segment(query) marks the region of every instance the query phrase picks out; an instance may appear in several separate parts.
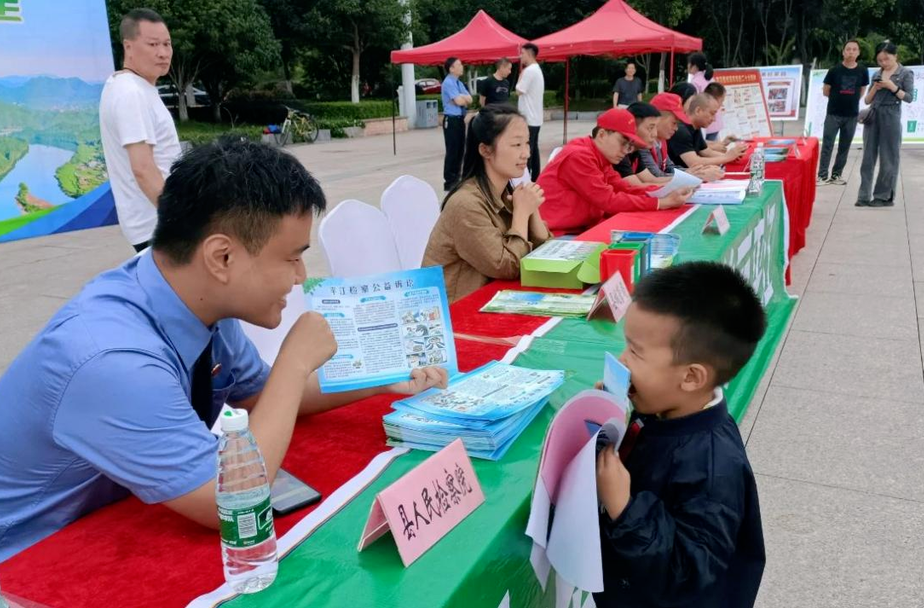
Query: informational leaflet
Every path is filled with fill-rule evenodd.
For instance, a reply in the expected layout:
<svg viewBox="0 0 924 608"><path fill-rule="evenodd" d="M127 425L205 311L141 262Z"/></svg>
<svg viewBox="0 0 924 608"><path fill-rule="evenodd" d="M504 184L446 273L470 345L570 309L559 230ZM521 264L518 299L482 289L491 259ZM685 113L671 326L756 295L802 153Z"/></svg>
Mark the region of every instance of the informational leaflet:
<svg viewBox="0 0 924 608"><path fill-rule="evenodd" d="M534 315L539 316L585 316L594 304L595 299L594 295L533 292L510 290L501 290L481 310L481 312Z"/></svg>
<svg viewBox="0 0 924 608"><path fill-rule="evenodd" d="M726 87L726 95L724 103L724 126L720 136L733 135L741 138L772 137L769 112L764 95L760 70L755 69L738 69L716 70L714 79Z"/></svg>
<svg viewBox="0 0 924 608"><path fill-rule="evenodd" d="M744 180L720 180L720 181L704 184L696 191L690 199L690 203L713 205L734 205L743 203L746 195L748 181Z"/></svg>
<svg viewBox="0 0 924 608"><path fill-rule="evenodd" d="M397 401L393 405L395 410L423 412L427 417L462 424L480 424L481 428L497 420L511 416L543 400L564 382L564 372L556 370L537 370L518 367L498 362L492 362L474 371L451 380L447 390L431 389L418 395Z"/></svg>
<svg viewBox="0 0 924 608"><path fill-rule="evenodd" d="M702 179L683 171L678 168L675 168L670 181L659 189L653 191L649 191L648 195L655 198L663 198L675 191L684 188L695 188L699 186L703 183Z"/></svg>
<svg viewBox="0 0 924 608"><path fill-rule="evenodd" d="M924 97L921 93L924 89L924 66L905 66L914 73L914 89L917 93L911 103L902 102L901 133L903 143L924 144ZM821 139L823 135L824 123L827 110L827 99L823 94L824 79L828 70L820 69L811 71L807 96L804 135ZM858 124L853 140L853 144L862 144L863 125ZM868 68L870 81L879 68ZM861 97L859 110L868 106Z"/></svg>
<svg viewBox="0 0 924 608"><path fill-rule="evenodd" d="M446 368L451 375L459 373L442 268L436 267L363 277L323 279L305 282L306 307L323 315L329 323L338 344L337 354L319 370L319 381L322 392L331 393L385 385L409 379L412 369L436 365Z"/></svg>

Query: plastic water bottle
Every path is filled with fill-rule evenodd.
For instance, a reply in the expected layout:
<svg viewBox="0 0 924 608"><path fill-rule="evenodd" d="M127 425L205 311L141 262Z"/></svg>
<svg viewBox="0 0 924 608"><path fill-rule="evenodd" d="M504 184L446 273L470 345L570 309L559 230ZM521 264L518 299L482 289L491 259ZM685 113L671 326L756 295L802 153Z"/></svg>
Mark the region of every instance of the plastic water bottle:
<svg viewBox="0 0 924 608"><path fill-rule="evenodd" d="M255 593L269 586L275 579L278 567L276 538L274 528L269 485L264 461L255 440L248 427L249 418L245 409L233 409L222 413L221 420L222 437L219 444L217 492L216 496L221 528L221 541L225 580L237 593Z"/></svg>
<svg viewBox="0 0 924 608"><path fill-rule="evenodd" d="M750 161L750 181L747 189L748 193L757 194L761 192L764 179L765 160L764 155L764 144L760 141L752 154Z"/></svg>

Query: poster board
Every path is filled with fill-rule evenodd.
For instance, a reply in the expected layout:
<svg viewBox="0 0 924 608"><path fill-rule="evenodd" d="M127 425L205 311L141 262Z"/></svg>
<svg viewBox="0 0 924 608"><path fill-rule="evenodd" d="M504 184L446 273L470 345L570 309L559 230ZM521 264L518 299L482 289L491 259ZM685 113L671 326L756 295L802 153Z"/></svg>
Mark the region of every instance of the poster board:
<svg viewBox="0 0 924 608"><path fill-rule="evenodd" d="M924 144L924 93L924 66L906 66L914 72L914 89L913 100L910 104L902 102L902 142L906 144ZM827 69L818 69L811 72L809 82L804 131L804 135L822 138L825 118L827 109L827 99L823 94L823 85ZM853 141L854 144L861 144L863 126L858 124ZM879 68L868 68L870 80ZM860 103L861 110L867 106L861 98Z"/></svg>
<svg viewBox="0 0 924 608"><path fill-rule="evenodd" d="M113 224L117 221L101 146L98 105L104 82L114 70L105 0L70 0L66 9L56 0L7 0L0 3L0 178L0 243L15 240Z"/></svg>
<svg viewBox="0 0 924 608"><path fill-rule="evenodd" d="M757 67L762 76L762 84L770 118L776 121L798 121L802 94L803 65Z"/></svg>
<svg viewBox="0 0 924 608"><path fill-rule="evenodd" d="M772 136L769 112L763 90L761 73L757 68L741 69L716 70L714 80L724 85L727 91L724 106L724 125L721 136L732 134L742 138L765 137Z"/></svg>

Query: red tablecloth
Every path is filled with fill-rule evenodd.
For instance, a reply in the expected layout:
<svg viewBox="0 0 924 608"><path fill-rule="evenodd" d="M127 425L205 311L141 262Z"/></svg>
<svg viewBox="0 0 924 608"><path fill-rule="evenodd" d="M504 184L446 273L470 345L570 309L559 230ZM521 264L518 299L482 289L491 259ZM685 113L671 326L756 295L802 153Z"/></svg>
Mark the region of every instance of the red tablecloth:
<svg viewBox="0 0 924 608"><path fill-rule="evenodd" d="M205 592L210 592L223 582L218 535L159 505L145 505L133 496L84 517L0 565L0 580L3 591L56 608L115 606L122 608L181 607ZM386 449L382 419L397 396L385 395L367 399L327 413L299 419L283 467L327 496L364 469L374 456ZM463 340L455 340L460 366L465 372L504 356L508 346ZM277 535L281 536L315 508L311 506L275 520Z"/></svg>
<svg viewBox="0 0 924 608"><path fill-rule="evenodd" d="M766 164L765 174L767 179L778 179L784 181L784 193L790 218L790 234L789 255L790 259L805 246L806 231L810 224L816 193L816 178L819 159L819 143L817 138L774 137L776 138L756 138L750 148L752 152L757 142L765 142L771 139L795 139L798 153L792 149L786 161ZM743 159L726 167L729 172L742 172L750 160L750 152Z"/></svg>

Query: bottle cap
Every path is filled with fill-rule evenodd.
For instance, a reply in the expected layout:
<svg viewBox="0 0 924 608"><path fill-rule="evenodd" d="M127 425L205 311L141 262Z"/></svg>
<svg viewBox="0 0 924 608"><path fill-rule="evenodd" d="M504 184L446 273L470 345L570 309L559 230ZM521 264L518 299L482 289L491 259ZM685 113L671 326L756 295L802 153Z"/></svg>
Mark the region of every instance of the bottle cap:
<svg viewBox="0 0 924 608"><path fill-rule="evenodd" d="M220 419L220 425L222 432L232 432L244 430L248 429L249 419L248 413L245 409L233 408L222 412Z"/></svg>

